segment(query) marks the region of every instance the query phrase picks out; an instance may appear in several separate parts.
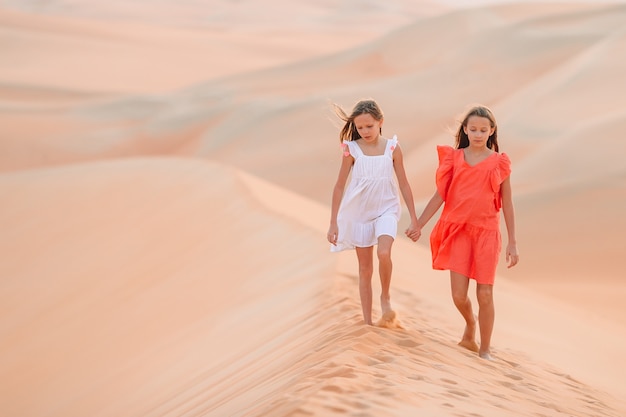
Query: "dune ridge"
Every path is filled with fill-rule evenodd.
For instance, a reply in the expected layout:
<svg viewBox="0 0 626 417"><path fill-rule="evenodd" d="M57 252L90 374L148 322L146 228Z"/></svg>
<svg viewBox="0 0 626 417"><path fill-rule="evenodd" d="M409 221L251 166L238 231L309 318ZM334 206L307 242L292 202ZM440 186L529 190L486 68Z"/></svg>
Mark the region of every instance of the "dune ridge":
<svg viewBox="0 0 626 417"><path fill-rule="evenodd" d="M520 415L516 404L523 403L527 415L549 415L552 411L568 415L620 416L620 402L553 366L542 363L510 347L497 349L498 360L488 365L454 344L457 335L443 303L429 299L429 292L415 294L415 262L408 261L416 249L408 242L398 241L397 252L400 259L393 292L394 303L406 330L377 329L360 325L360 308L356 296L353 253L339 254L338 258L319 247L319 237L324 232L317 218L324 215L323 206L242 172L197 160L131 159L78 165L21 173L20 189L25 190L5 211L15 213L30 208L38 222L23 226L13 238L13 264L4 264L15 280L4 281L2 294L22 294L36 302L14 306L13 325L4 322L3 367L7 376L3 392L11 394L1 409L14 415L341 415L353 411L364 415L405 415L411 411L435 415L445 410L483 415ZM32 241L18 239L26 226L39 228L40 251L48 251L48 256L27 267L18 251L31 250ZM44 211L34 209L29 199L33 187L48 190L37 195L53 204ZM64 275L42 281L35 269L50 270L65 262ZM71 220L56 225L51 220L72 207L76 208ZM102 205L107 189L119 194L115 200L126 206ZM228 263L228 280L203 279L204 274L224 273L221 263ZM285 248L297 242L298 256L284 259ZM29 401L30 396L19 396L28 385L41 402ZM220 218L220 227L199 220L206 216ZM151 242L150 256L136 245L145 241ZM17 185L12 181L0 181L4 193ZM32 352L27 361L18 349ZM126 230L124 241L117 238L120 229ZM90 247L91 250L76 253L75 247ZM246 262L231 263L245 253ZM91 232L87 237L81 232L87 226ZM54 335L42 328L55 328ZM298 208L286 214L285 207ZM143 235L131 233L139 227ZM276 244L264 245L270 239Z"/></svg>

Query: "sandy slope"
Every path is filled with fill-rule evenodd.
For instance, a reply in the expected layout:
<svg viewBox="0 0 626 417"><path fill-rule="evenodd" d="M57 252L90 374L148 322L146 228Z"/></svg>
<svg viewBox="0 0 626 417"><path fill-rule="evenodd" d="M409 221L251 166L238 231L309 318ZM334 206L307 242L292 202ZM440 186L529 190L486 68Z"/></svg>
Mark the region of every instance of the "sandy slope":
<svg viewBox="0 0 626 417"><path fill-rule="evenodd" d="M331 261L320 247L316 233L263 210L230 170L203 161L135 159L28 172L0 180L1 192L14 196L2 206L2 295L3 315L1 325L2 415L163 415L156 409L181 391L186 395L195 389L193 381L205 374L215 375L226 364L244 367L265 343L277 337L287 337L300 345L301 331L288 336L288 330L315 310L325 276L332 276Z"/></svg>
<svg viewBox="0 0 626 417"><path fill-rule="evenodd" d="M365 328L359 322L353 254L330 255L319 243L325 208L290 192L211 163L163 159L132 159L22 173L0 181L2 192L16 195L2 210L3 229L14 233L2 251L11 255L3 260L2 305L12 313L2 319L3 415L337 415L354 412L364 415L432 415L470 413L492 416L551 414L617 416L625 409L616 399L580 380L584 366L570 366L566 372L504 342L497 343L498 361L488 364L454 346L458 331L455 314L442 302L441 275L428 270L425 253L414 261L415 246L398 240L394 300L407 330ZM560 319L557 312L547 307L542 329L521 329L526 339L539 336L538 343L561 345L587 323L565 331L545 331ZM501 301L515 300L513 288L504 286ZM514 315L504 309L501 321L515 326ZM32 264L22 261L30 253L40 254ZM578 359L587 351L581 345L573 347ZM24 215L33 220L16 224L12 219ZM511 337L503 328L500 341Z"/></svg>

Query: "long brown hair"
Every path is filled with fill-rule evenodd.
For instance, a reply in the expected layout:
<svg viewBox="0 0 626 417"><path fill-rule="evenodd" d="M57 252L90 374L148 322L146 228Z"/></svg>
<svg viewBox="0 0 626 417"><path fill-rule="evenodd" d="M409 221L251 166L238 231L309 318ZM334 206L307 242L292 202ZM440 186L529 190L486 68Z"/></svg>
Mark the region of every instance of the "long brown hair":
<svg viewBox="0 0 626 417"><path fill-rule="evenodd" d="M463 128L467 127L467 125L469 118L475 116L487 118L490 122L490 124L494 131L489 137L486 144L488 148L494 150L495 152L499 152L499 146L497 140L498 131L496 121L492 111L485 106L478 105L471 108L464 117L455 136L456 140L455 147L458 149L469 147L469 139Z"/></svg>
<svg viewBox="0 0 626 417"><path fill-rule="evenodd" d="M361 138L354 123L355 116L356 117L363 114L370 114L375 120L379 121L383 119L383 114L377 103L373 100L360 100L354 107L351 114L348 116L346 112L337 104L333 104L335 112L339 118L345 122L343 127L340 132L339 136L340 142L347 141L357 140Z"/></svg>

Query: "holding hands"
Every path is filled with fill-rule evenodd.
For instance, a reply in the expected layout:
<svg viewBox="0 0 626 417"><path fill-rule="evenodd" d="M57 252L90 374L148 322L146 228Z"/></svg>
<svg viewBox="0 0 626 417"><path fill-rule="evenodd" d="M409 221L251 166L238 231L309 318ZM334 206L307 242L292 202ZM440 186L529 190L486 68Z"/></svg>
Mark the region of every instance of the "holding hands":
<svg viewBox="0 0 626 417"><path fill-rule="evenodd" d="M416 226L415 223L411 222L409 226L405 231L406 236L410 238L413 242L416 242L421 236L421 228Z"/></svg>
<svg viewBox="0 0 626 417"><path fill-rule="evenodd" d="M405 231L406 236L410 238L415 243L421 236L421 228L417 227L412 222ZM332 244L336 246L337 242L338 234L338 225L331 225L328 230L327 236L327 240Z"/></svg>

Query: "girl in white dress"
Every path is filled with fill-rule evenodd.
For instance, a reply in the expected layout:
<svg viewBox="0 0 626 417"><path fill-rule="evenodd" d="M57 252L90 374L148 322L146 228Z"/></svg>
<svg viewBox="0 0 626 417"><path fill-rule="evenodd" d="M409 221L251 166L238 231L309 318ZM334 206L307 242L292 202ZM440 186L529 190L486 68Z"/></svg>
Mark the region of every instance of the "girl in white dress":
<svg viewBox="0 0 626 417"><path fill-rule="evenodd" d="M410 224L405 233L412 241L417 241L421 233L416 226L417 222L412 192L405 173L402 153L396 137L389 139L382 137L383 114L376 102L372 100L362 100L357 103L349 116L340 106L335 105L335 112L345 123L339 135L343 152L342 162L332 196L331 217L327 238L331 245L331 251L335 252L355 248L359 266L359 290L364 321L368 325L372 324L373 245L377 245L381 291L380 297L382 316L379 325L395 321L395 312L391 309L390 286L392 271L391 248L397 233L397 227L401 212L399 191L402 195L410 215ZM345 187L351 172L350 183Z"/></svg>

